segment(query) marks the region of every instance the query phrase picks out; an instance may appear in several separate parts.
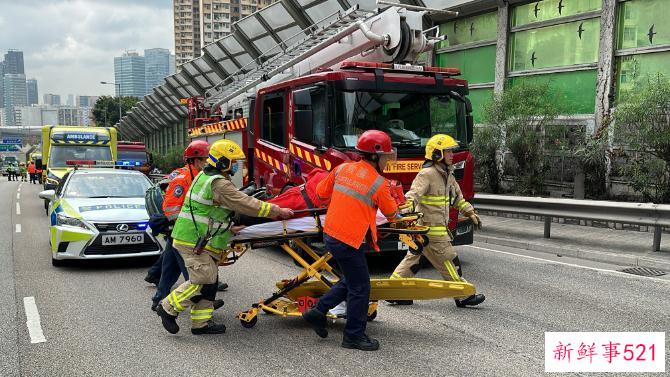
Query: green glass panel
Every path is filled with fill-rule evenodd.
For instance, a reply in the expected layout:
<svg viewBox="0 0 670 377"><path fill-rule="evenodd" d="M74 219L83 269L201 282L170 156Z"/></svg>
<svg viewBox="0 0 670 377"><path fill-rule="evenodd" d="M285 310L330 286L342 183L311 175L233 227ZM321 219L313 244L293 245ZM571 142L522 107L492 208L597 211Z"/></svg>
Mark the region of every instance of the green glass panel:
<svg viewBox="0 0 670 377"><path fill-rule="evenodd" d="M437 63L439 67L448 67L459 68L462 74L460 78L467 80L471 83L487 83L495 81L495 72L496 46L487 46L441 54L437 55Z"/></svg>
<svg viewBox="0 0 670 377"><path fill-rule="evenodd" d="M491 101L493 96L493 88L481 88L479 89L470 89L470 93L468 96L472 104L473 109L472 113L475 123L479 123L483 122L483 116L485 105Z"/></svg>
<svg viewBox="0 0 670 377"><path fill-rule="evenodd" d="M447 40L439 43L437 48L443 48L468 43L486 40L496 40L497 36L497 11L476 16L459 19L445 23L439 26L441 34L447 36Z"/></svg>
<svg viewBox="0 0 670 377"><path fill-rule="evenodd" d="M601 10L602 0L544 0L513 7L510 22L512 27L520 26L532 23L565 17L598 10Z"/></svg>
<svg viewBox="0 0 670 377"><path fill-rule="evenodd" d="M540 84L548 82L551 87L556 91L556 97L554 100L558 106L559 110L562 114L593 114L595 110L596 78L596 70L587 70L585 71L580 71L528 76L509 78L509 85L514 85L523 81L535 82Z"/></svg>
<svg viewBox="0 0 670 377"><path fill-rule="evenodd" d="M598 58L600 25L600 19L591 19L513 33L510 37L509 71L519 71L597 62Z"/></svg>
<svg viewBox="0 0 670 377"><path fill-rule="evenodd" d="M666 0L637 0L625 2L620 5L618 16L619 20L617 34L618 32L617 45L618 49L643 47L670 43L670 25L667 21L670 5L670 1Z"/></svg>
<svg viewBox="0 0 670 377"><path fill-rule="evenodd" d="M622 94L638 85L645 80L656 77L660 73L670 78L670 52L661 52L627 56L617 58L617 96Z"/></svg>

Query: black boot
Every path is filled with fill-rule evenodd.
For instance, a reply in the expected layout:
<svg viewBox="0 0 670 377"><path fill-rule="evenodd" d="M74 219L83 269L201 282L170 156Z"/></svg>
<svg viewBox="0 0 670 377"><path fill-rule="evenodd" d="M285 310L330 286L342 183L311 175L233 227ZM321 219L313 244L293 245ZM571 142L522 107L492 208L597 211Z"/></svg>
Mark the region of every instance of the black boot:
<svg viewBox="0 0 670 377"><path fill-rule="evenodd" d="M147 282L151 284L158 285L160 280L160 278L158 278L148 273L144 279Z"/></svg>
<svg viewBox="0 0 670 377"><path fill-rule="evenodd" d="M210 320L205 327L199 328L192 328L191 330L192 334L196 335L213 334L223 334L226 330L226 326L222 324L216 324L214 321Z"/></svg>
<svg viewBox="0 0 670 377"><path fill-rule="evenodd" d="M322 338L326 338L328 336L328 332L326 328L327 322L327 316L315 308L312 308L302 313L302 316L305 321L310 324L318 336Z"/></svg>
<svg viewBox="0 0 670 377"><path fill-rule="evenodd" d="M220 282L217 287L217 291L224 291L228 288L228 284L226 283Z"/></svg>
<svg viewBox="0 0 670 377"><path fill-rule="evenodd" d="M386 300L389 304L400 305L413 305L413 300Z"/></svg>
<svg viewBox="0 0 670 377"><path fill-rule="evenodd" d="M224 300L218 299L213 302L213 309L216 310L224 306Z"/></svg>
<svg viewBox="0 0 670 377"><path fill-rule="evenodd" d="M155 312L157 311L157 307L160 305L160 301L155 301L157 302L152 302L151 309L151 310Z"/></svg>
<svg viewBox="0 0 670 377"><path fill-rule="evenodd" d="M454 299L457 307L462 308L466 307L467 306L475 306L480 304L485 301L485 296L482 294L476 294L467 297L463 299Z"/></svg>
<svg viewBox="0 0 670 377"><path fill-rule="evenodd" d="M366 334L356 339L351 338L346 335L344 335L343 341L341 345L343 348L363 350L364 351L374 351L379 349L379 343L376 339L370 338Z"/></svg>
<svg viewBox="0 0 670 377"><path fill-rule="evenodd" d="M174 334L178 333L179 327L176 321L177 317L170 314L165 311L162 305L157 305L156 310L157 314L161 317L162 325L169 333Z"/></svg>

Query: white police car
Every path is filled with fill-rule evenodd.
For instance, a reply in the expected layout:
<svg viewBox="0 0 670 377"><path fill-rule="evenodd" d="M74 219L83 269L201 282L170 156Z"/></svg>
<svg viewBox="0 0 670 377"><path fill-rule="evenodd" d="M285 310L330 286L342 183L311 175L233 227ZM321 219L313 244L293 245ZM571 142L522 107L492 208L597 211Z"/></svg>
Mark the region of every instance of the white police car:
<svg viewBox="0 0 670 377"><path fill-rule="evenodd" d="M50 241L52 252L52 265L57 266L62 265L65 260L76 259L93 259L139 257L159 255L163 246L150 232L148 225L149 217L145 209L144 193L151 185L150 180L143 174L137 171L106 168L84 169L78 168L67 173L54 190L47 190L40 193L41 198L49 200L50 230Z"/></svg>

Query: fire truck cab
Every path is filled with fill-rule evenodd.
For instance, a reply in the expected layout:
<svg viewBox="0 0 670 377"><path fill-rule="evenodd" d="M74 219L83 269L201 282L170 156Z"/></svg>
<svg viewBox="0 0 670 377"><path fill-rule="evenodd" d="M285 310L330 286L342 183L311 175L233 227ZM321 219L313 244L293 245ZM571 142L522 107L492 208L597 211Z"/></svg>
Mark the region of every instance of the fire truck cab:
<svg viewBox="0 0 670 377"><path fill-rule="evenodd" d="M445 68L424 68L420 66L348 61L342 64L341 70L313 74L282 82L259 90L251 105L253 113L250 129L249 158L254 157L249 169L254 181L268 188L271 194L277 194L287 187L301 184L312 169L319 168L329 171L340 163L361 158L354 148L359 135L366 130L379 129L389 134L398 153L398 160L386 167L384 174L387 178L400 181L406 191L424 162L425 145L428 139L436 133L451 134L464 148L455 154L455 174L466 198L471 198L473 194L472 171L474 167L472 156L466 149L472 138L472 117L466 81L455 78L457 70ZM472 243L472 228L466 220L458 227L454 221L453 231L457 244ZM459 216L454 209L453 218Z"/></svg>

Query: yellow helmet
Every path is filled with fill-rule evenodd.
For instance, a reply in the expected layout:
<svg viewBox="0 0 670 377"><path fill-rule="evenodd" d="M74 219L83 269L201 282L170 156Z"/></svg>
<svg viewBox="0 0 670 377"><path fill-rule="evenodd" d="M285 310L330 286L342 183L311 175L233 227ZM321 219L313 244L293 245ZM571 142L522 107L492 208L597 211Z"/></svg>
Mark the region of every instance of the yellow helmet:
<svg viewBox="0 0 670 377"><path fill-rule="evenodd" d="M232 162L236 160L245 159L246 157L242 149L238 144L231 140L225 139L217 141L211 145L208 158L207 163L220 171L225 172L231 170Z"/></svg>
<svg viewBox="0 0 670 377"><path fill-rule="evenodd" d="M430 138L427 142L425 152L425 159L429 160L440 161L445 157L443 151L449 149L453 149L458 147L458 142L452 137L448 135L442 134L436 134Z"/></svg>

